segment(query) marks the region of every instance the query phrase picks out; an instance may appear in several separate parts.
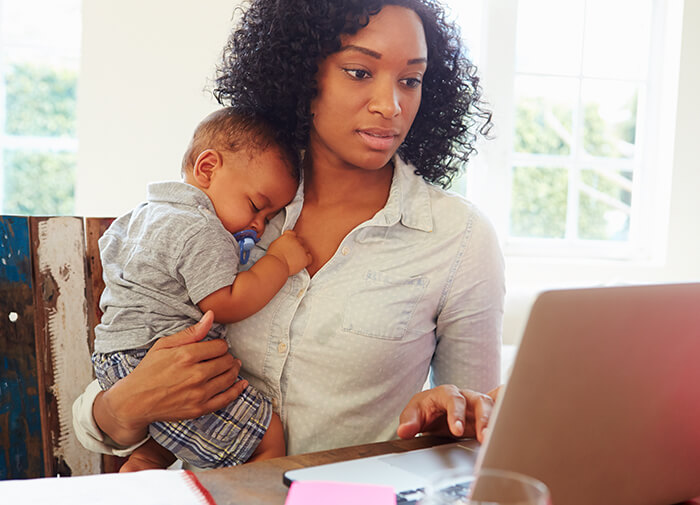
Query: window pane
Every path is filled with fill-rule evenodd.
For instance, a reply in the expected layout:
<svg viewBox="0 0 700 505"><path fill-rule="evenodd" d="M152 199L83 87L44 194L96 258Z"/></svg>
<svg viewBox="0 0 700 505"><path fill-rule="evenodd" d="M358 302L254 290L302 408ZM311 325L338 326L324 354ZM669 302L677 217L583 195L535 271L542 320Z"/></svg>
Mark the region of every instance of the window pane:
<svg viewBox="0 0 700 505"><path fill-rule="evenodd" d="M0 0L0 105L5 108L0 113L4 120L0 125L0 152L4 153L0 160L0 209L3 213L26 214L73 214L77 141L76 109L81 35L81 0Z"/></svg>
<svg viewBox="0 0 700 505"><path fill-rule="evenodd" d="M58 215L72 214L74 205L74 188L76 157L76 153L46 152L7 150L4 153L4 181L5 195L3 212L11 214L18 214L35 215L39 214Z"/></svg>
<svg viewBox="0 0 700 505"><path fill-rule="evenodd" d="M564 155L571 153L573 112L577 99L577 80L562 78L540 77L517 77L515 87L516 102L515 133L515 152Z"/></svg>
<svg viewBox="0 0 700 505"><path fill-rule="evenodd" d="M582 170L581 175L582 186L579 198L579 211L578 234L581 239L604 240L618 240L623 241L629 238L629 228L630 208L632 192L632 172L608 172L600 170Z"/></svg>
<svg viewBox="0 0 700 505"><path fill-rule="evenodd" d="M603 77L623 79L646 79L650 39L651 17L651 0L587 0L583 72L586 77Z"/></svg>
<svg viewBox="0 0 700 505"><path fill-rule="evenodd" d="M77 72L70 70L25 63L12 65L6 75L6 134L32 136L76 136L76 100Z"/></svg>
<svg viewBox="0 0 700 505"><path fill-rule="evenodd" d="M510 221L510 235L516 237L551 238L564 238L566 229L567 198L568 184L568 170L561 168L529 167L513 167L511 212Z"/></svg>
<svg viewBox="0 0 700 505"><path fill-rule="evenodd" d="M583 38L584 0L528 0L518 2L517 45L517 71L523 73L553 73L559 75L579 75L581 67L581 46Z"/></svg>
<svg viewBox="0 0 700 505"><path fill-rule="evenodd" d="M584 110L584 149L589 155L615 158L634 158L637 114L638 86L632 83L585 79L582 85L582 99Z"/></svg>
<svg viewBox="0 0 700 505"><path fill-rule="evenodd" d="M81 36L81 0L1 0L2 7L0 31L5 48L12 60L54 61L58 58L75 62L76 69L80 52Z"/></svg>

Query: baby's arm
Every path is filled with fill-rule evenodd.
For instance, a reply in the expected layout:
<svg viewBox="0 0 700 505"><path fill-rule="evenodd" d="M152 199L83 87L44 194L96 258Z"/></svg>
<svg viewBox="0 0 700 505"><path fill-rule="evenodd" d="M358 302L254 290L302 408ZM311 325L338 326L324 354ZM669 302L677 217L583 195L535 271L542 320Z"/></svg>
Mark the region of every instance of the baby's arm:
<svg viewBox="0 0 700 505"><path fill-rule="evenodd" d="M198 306L203 313L211 309L214 313L215 321L219 323L230 323L239 321L248 317L256 312L266 305L284 285L288 277L298 272L311 263L311 256L306 248L297 237L295 231L286 231L279 238L272 242L266 255L261 258L247 271L239 272L232 285L220 289L209 295L199 302Z"/></svg>

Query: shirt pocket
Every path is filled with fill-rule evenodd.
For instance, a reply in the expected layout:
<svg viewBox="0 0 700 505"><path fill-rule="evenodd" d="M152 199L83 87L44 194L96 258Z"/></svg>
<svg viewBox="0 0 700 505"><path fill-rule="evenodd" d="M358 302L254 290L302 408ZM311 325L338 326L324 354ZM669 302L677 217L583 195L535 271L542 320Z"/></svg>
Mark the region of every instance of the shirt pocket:
<svg viewBox="0 0 700 505"><path fill-rule="evenodd" d="M403 338L407 331L409 323L428 285L428 280L422 277L403 277L370 270L366 272L361 281L349 295L343 316L342 326L344 331L369 337L390 340L398 340Z"/></svg>

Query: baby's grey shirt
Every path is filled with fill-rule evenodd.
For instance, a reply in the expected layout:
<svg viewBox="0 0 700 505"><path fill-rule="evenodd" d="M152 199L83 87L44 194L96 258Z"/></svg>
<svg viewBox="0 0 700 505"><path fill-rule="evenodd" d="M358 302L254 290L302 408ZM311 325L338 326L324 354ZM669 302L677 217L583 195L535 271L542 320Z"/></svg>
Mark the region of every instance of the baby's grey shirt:
<svg viewBox="0 0 700 505"><path fill-rule="evenodd" d="M239 267L238 247L234 238L222 225L209 198L198 188L182 182L169 181L149 184L147 190L147 201L115 220L99 241L105 287L99 305L104 314L101 322L95 329L95 352L103 353L149 347L159 337L173 334L197 322L203 315L196 305L212 292L233 283ZM224 325L215 324L209 334L213 337L224 337Z"/></svg>

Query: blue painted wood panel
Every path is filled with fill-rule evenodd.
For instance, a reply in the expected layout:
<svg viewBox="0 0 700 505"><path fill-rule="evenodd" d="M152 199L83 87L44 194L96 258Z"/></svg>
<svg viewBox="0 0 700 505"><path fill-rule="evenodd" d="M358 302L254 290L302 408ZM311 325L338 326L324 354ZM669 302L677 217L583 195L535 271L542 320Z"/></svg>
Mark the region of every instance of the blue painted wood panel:
<svg viewBox="0 0 700 505"><path fill-rule="evenodd" d="M44 476L44 463L35 341L31 259L30 248L29 219L25 217L1 216L0 221L0 479L34 478Z"/></svg>

